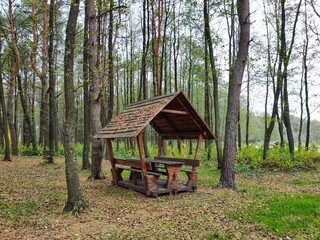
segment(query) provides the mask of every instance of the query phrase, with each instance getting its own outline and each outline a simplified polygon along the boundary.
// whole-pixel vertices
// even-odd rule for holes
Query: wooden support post
[[[148,185],[146,177],[147,169],[145,155],[144,151],[143,140],[142,133],[140,133],[137,137],[137,141],[138,145],[139,153],[141,164],[142,176],[145,183],[145,187],[146,193],[148,190]]]
[[[106,139],[107,143],[108,153],[109,154],[109,158],[111,165],[112,169],[111,170],[113,179],[113,183],[114,185],[118,185],[118,174],[116,170],[115,164],[114,153],[113,155],[112,140],[110,139]]]
[[[203,136],[201,133],[198,138],[197,146],[194,159],[197,160],[199,160],[200,155],[201,145],[203,140]],[[194,165],[192,168],[192,171],[195,171],[196,169],[196,168]]]

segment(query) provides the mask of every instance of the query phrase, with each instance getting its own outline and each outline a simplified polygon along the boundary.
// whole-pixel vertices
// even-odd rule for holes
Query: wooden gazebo
[[[130,105],[119,115],[114,118],[94,137],[106,139],[112,169],[111,170],[114,185],[120,186],[144,193],[148,196],[158,196],[158,194],[170,193],[174,193],[182,191],[195,191],[197,182],[197,173],[196,169],[199,165],[199,157],[201,144],[203,139],[214,139],[214,135],[209,128],[196,111],[183,93],[180,91],[171,94],[137,102]],[[198,140],[194,159],[170,158],[162,157],[163,142],[168,139],[196,139]],[[112,146],[112,140],[116,138],[129,138],[136,137],[140,159],[124,159],[114,158]],[[149,123],[159,135],[159,141],[158,156],[153,159],[145,159],[142,137],[142,132]],[[181,183],[179,175],[182,172],[186,172],[189,180],[185,183]],[[124,170],[130,170],[130,177],[126,180],[123,173]],[[190,168],[188,171],[181,167],[186,166]]]

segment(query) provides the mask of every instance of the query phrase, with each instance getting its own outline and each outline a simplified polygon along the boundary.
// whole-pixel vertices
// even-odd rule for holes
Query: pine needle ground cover
[[[108,163],[103,161],[103,167],[106,180],[93,182],[86,182],[89,172],[80,172],[80,180],[84,195],[92,207],[92,212],[88,213],[84,212],[78,218],[68,214],[61,214],[66,198],[66,187],[64,171],[64,159],[58,158],[54,164],[47,164],[39,157],[15,157],[12,162],[6,162],[0,161],[0,239],[276,239],[280,238],[295,239],[320,239],[320,173],[319,169],[303,172],[284,173],[278,172],[259,175],[237,174],[236,179],[239,191],[215,190],[211,188],[214,184],[218,183],[219,173],[209,165],[203,164],[199,171],[198,191],[194,193],[184,193],[173,196],[162,196],[158,198],[147,198],[143,195],[126,189],[112,186]]]

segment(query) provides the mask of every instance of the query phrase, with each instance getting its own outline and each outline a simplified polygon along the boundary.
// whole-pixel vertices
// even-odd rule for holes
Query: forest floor
[[[212,185],[218,183],[219,173],[214,170],[200,170],[198,190],[194,193],[180,193],[175,196],[164,195],[158,198],[148,198],[141,194],[121,188],[112,186],[107,161],[102,162],[106,180],[91,182],[86,181],[89,171],[80,172],[80,179],[84,197],[89,203],[92,209],[90,213],[84,212],[78,217],[70,214],[63,214],[62,210],[66,199],[66,189],[64,165],[64,158],[56,158],[54,164],[47,164],[39,157],[14,157],[12,162],[0,161],[0,239],[156,239],[320,239],[320,170],[306,172],[251,174],[236,174],[236,180],[239,191],[221,190],[212,189]]]

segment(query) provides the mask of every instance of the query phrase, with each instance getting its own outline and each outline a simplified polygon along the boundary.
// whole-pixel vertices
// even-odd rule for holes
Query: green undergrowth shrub
[[[320,153],[317,151],[312,150],[308,151],[304,149],[302,150],[296,151],[295,156],[295,162],[294,167],[298,169],[310,170],[317,169],[318,166],[319,168],[320,162]]]
[[[19,155],[26,156],[41,156],[44,150],[44,147],[42,146],[37,146],[37,149],[35,150],[31,147],[33,146],[26,147],[28,146],[20,146],[19,149]]]
[[[237,162],[236,169],[241,172],[254,171],[266,170],[271,171],[280,171],[303,170],[310,170],[319,168],[320,164],[320,153],[316,150],[308,150],[302,149],[296,150],[294,156],[293,160],[291,156],[289,150],[287,146],[283,147],[276,145],[269,149],[268,154],[266,159],[262,159],[263,153],[263,147],[250,146],[242,148],[241,150],[238,150],[236,160]]]
[[[40,156],[44,155],[45,152],[45,147],[40,145],[38,145],[36,150],[33,149],[32,146],[21,146],[23,145],[19,146],[19,155],[24,156]],[[63,144],[58,144],[58,148],[54,155],[57,156],[64,156],[64,149]],[[77,143],[76,146],[76,150],[77,156],[82,156],[83,148],[83,144],[79,143]],[[47,151],[48,151],[48,147],[46,150]],[[0,152],[1,154],[1,149]]]
[[[287,146],[281,147],[279,146],[281,145],[276,145],[269,149],[268,154],[266,159],[261,162],[261,167],[268,170],[275,171],[279,170],[282,171],[288,171],[293,168],[294,164],[294,163],[290,154]]]
[[[263,150],[261,147],[258,147],[250,145],[247,147],[245,147],[240,150],[238,150],[236,159],[239,166],[238,168],[256,170],[261,167]]]

